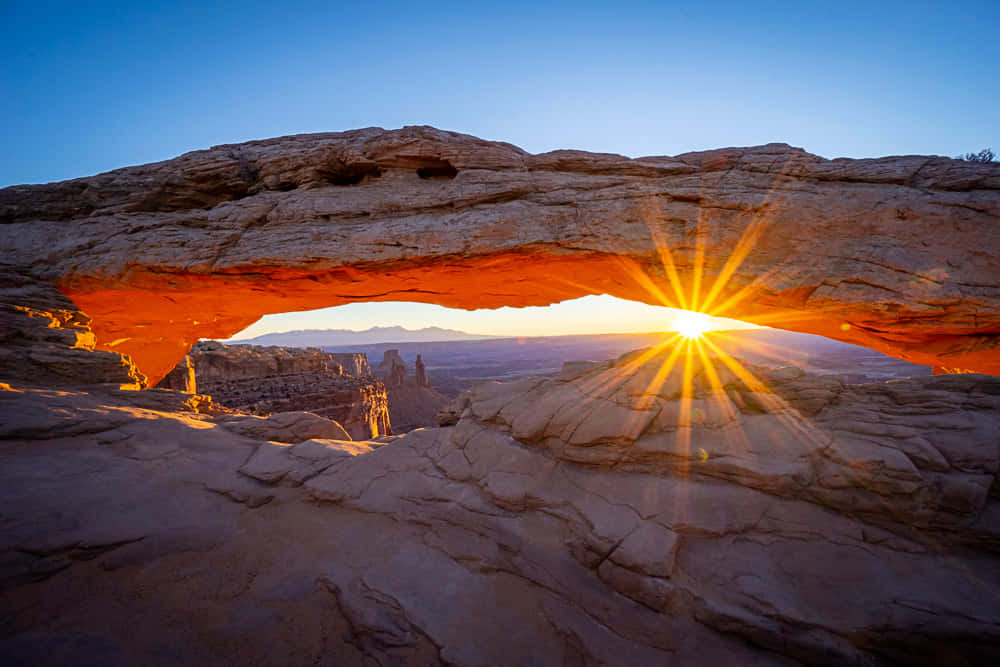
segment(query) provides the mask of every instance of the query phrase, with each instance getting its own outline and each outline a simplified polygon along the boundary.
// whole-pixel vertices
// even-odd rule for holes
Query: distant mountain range
[[[363,331],[343,330],[339,329],[305,330],[265,334],[254,338],[227,342],[233,344],[274,345],[296,347],[314,347],[375,344],[386,343],[411,343],[485,340],[504,337],[472,334],[465,332],[437,327],[430,327],[414,330],[398,326],[390,327],[374,327]]]

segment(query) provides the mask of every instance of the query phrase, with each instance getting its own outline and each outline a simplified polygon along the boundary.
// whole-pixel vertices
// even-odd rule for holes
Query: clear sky
[[[1000,1],[887,2],[710,2],[404,2],[21,2],[0,2],[0,186],[59,180],[171,157],[210,145],[304,132],[426,124],[516,144],[532,152],[571,147],[636,156],[783,141],[827,157],[899,154],[958,154],[1000,145]],[[332,321],[336,328],[365,328]]]

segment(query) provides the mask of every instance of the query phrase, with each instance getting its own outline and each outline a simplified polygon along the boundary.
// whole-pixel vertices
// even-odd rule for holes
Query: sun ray
[[[638,285],[657,300],[662,306],[675,308],[680,304],[670,300],[660,287],[649,276],[641,267],[638,263],[633,260],[622,258],[618,261],[623,270],[623,273],[634,280]]]
[[[762,216],[755,216],[742,234],[734,250],[728,257],[722,270],[713,282],[712,286],[701,305],[700,310],[706,312],[711,312],[711,307],[736,270],[743,262],[763,232],[769,221]]]
[[[825,445],[828,439],[819,432],[780,396],[776,394],[762,381],[735,359],[709,339],[705,339],[705,343],[716,353],[720,361],[728,367],[766,407],[768,412],[773,414],[786,426],[815,445]]]
[[[646,224],[652,238],[670,285],[677,300],[679,307],[686,310],[690,309],[683,289],[683,285],[673,258],[673,252],[665,237],[662,229],[653,223],[652,216],[648,211],[656,204],[648,201],[643,211]],[[662,217],[662,210],[661,215],[656,217]]]
[[[691,434],[692,426],[690,421],[693,393],[694,366],[692,362],[691,348],[692,342],[688,339],[682,342],[685,357],[682,378],[682,384],[679,407],[678,426],[676,433],[678,441],[678,450],[687,456],[691,457]]]

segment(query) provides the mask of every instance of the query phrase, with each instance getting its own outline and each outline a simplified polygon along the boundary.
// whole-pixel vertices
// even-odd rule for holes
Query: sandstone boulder
[[[273,414],[267,417],[245,416],[234,417],[222,423],[222,427],[234,433],[258,440],[276,441],[283,443],[299,443],[313,439],[328,439],[350,441],[351,437],[341,425],[331,420],[306,412],[287,412]]]

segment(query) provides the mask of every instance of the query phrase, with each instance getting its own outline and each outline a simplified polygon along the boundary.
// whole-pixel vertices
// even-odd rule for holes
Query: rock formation
[[[192,364],[190,355],[185,355],[181,362],[164,377],[157,385],[158,388],[169,389],[192,394],[197,393],[197,383],[194,365]]]
[[[330,358],[336,363],[340,365],[343,370],[344,374],[356,377],[365,377],[372,376],[373,374],[368,362],[367,355],[363,353],[328,353]]]
[[[225,338],[266,314],[372,300],[416,300],[463,308],[540,305],[595,293],[699,310],[864,345],[910,361],[938,367],[1000,373],[1000,194],[1000,165],[921,156],[828,160],[782,144],[637,159],[569,150],[533,155],[511,145],[424,127],[293,136],[217,147],[169,160],[60,183],[4,188],[0,199],[0,251],[25,273],[54,283],[91,317],[99,348],[128,353],[154,383],[164,376],[199,338]]]
[[[390,349],[383,352],[383,359],[375,369],[375,375],[383,379],[386,385],[390,390],[395,388],[402,387],[406,382],[408,371],[408,367],[403,360],[399,353],[398,349]]]
[[[201,341],[193,347],[190,356],[199,390],[223,405],[244,411],[270,413],[306,411],[334,420],[344,427],[352,439],[364,440],[392,433],[385,388],[381,382],[369,375],[358,377],[345,374],[339,360],[344,359],[351,363],[351,369],[368,370],[366,355],[336,355],[314,348],[290,348],[275,346],[227,345],[212,341]]]
[[[375,370],[375,374],[384,380],[387,390],[389,415],[396,433],[404,433],[413,429],[435,425],[438,412],[449,402],[447,397],[431,388],[422,358],[418,353],[415,365],[416,373],[414,377],[408,377],[409,367],[402,358],[397,348],[383,351],[383,359]]]
[[[425,365],[420,354],[418,354],[415,363],[415,384],[419,387],[430,387],[430,382],[427,376]]]
[[[30,277],[11,265],[0,264],[0,382],[22,381],[35,385],[79,386],[101,384],[110,384],[122,388],[139,388],[147,386],[147,380],[128,356],[113,352],[95,350],[95,336],[90,327],[91,319],[51,284]]]
[[[317,372],[339,377],[344,374],[343,368],[333,355],[317,348],[305,348],[227,344],[211,341],[200,341],[192,347],[191,354],[197,378],[203,382],[226,381],[243,378],[252,378],[275,375],[308,372]]]
[[[0,581],[6,621],[0,635],[0,654],[11,664],[141,662],[145,664],[632,664],[996,664],[1000,657],[1000,441],[1000,379],[974,373],[853,386],[793,368],[756,368],[682,342],[608,361],[569,363],[557,377],[478,385],[452,405],[453,425],[363,442],[346,442],[338,425],[311,414],[253,416],[196,414],[164,391],[58,391],[0,386],[0,446],[7,475],[0,491]]]

